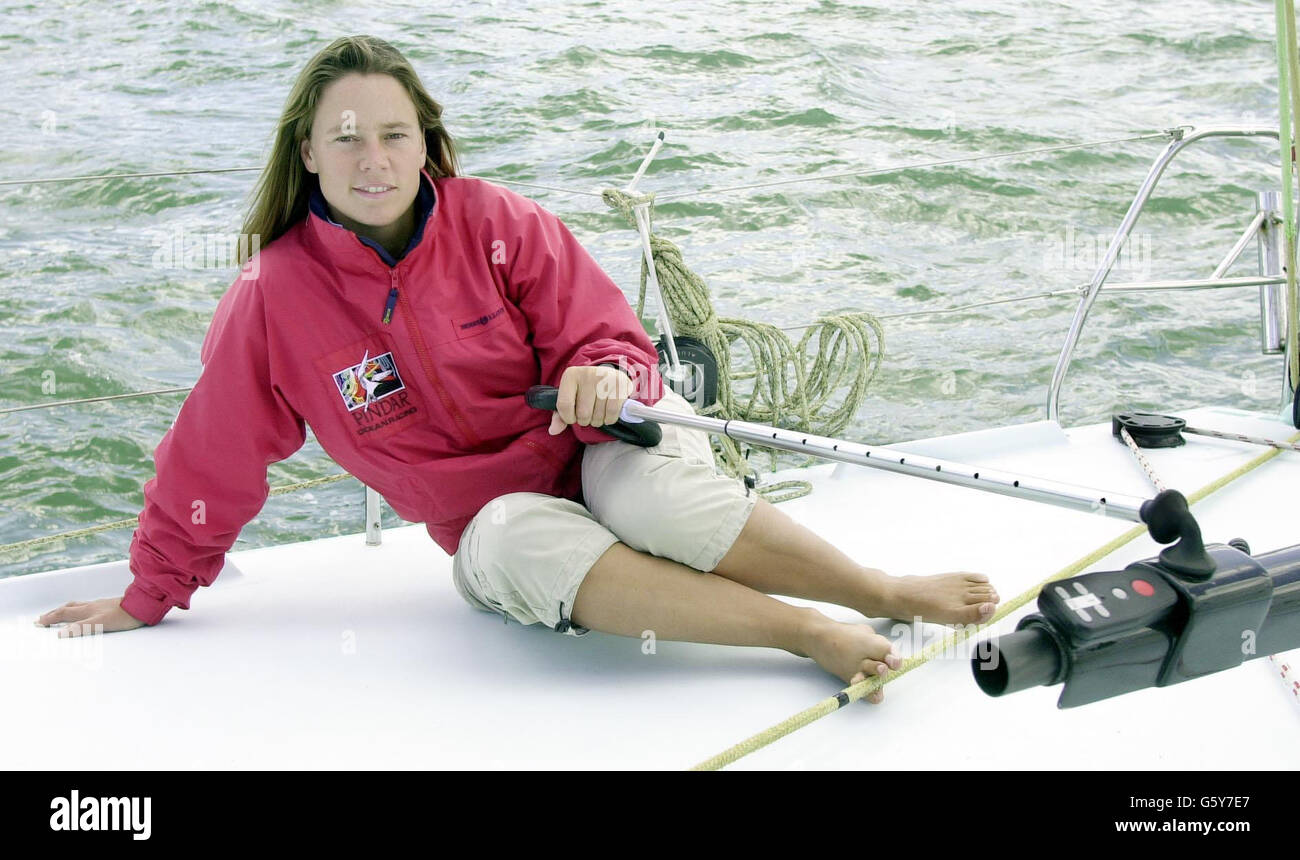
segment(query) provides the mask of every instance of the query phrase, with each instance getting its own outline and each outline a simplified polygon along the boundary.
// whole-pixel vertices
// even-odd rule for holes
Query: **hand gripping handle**
[[[619,440],[641,447],[651,447],[659,444],[662,437],[662,429],[658,423],[630,416],[627,411],[627,401],[625,403],[618,422],[596,428]],[[534,385],[529,388],[525,396],[527,404],[531,407],[551,411],[555,411],[559,388],[543,385]]]

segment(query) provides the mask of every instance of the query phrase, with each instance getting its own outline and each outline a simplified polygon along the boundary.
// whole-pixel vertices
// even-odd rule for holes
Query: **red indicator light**
[[[1150,583],[1140,579],[1136,579],[1131,582],[1132,589],[1139,595],[1149,597],[1154,594],[1154,589]]]

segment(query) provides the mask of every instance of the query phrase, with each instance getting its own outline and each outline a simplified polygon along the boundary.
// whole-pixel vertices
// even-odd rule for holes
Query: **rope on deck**
[[[1155,471],[1153,466],[1141,451],[1139,447],[1126,428],[1121,428],[1120,433],[1123,441],[1133,454],[1158,493],[1165,492],[1166,486]]]
[[[868,679],[851,686],[803,711],[694,766],[691,770],[717,770],[849,704],[880,689],[887,683],[912,670],[997,622],[1034,599],[1045,585],[1074,575],[1146,532],[1147,527],[1139,525],[1065,567],[1001,606],[985,624],[959,627],[941,643],[933,644],[905,660],[899,668],[883,676]],[[1271,449],[1192,493],[1187,499],[1189,507],[1241,476],[1281,453],[1281,449]],[[1296,443],[1300,438],[1299,432],[1286,441]]]

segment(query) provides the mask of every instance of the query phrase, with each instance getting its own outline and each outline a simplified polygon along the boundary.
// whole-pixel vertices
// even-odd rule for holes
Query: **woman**
[[[403,56],[382,39],[362,36],[339,39],[312,58],[290,95],[244,231],[261,245],[219,304],[200,353],[205,369],[155,452],[156,477],[144,484],[145,505],[129,551],[134,580],[122,597],[70,603],[42,616],[38,623],[70,622],[60,635],[151,626],[216,577],[238,533],[267,498],[266,467],[300,448],[309,422],[323,448],[347,471],[382,494],[403,519],[422,523],[453,559],[454,585],[470,605],[575,636],[594,630],[639,638],[648,629],[661,639],[776,647],[813,659],[845,682],[898,667],[890,642],[867,626],[842,623],[767,595],[778,594],[837,603],[873,616],[973,624],[989,618],[998,598],[985,575],[961,572],[927,577],[893,577],[855,563],[736,481],[717,474],[706,434],[665,424],[660,445],[645,449],[614,440],[598,428],[616,421],[626,398],[689,414],[689,403],[660,384],[656,351],[620,291],[554,215],[520,194],[458,174],[455,150],[435,103]],[[559,387],[557,409],[549,415],[525,406],[523,392],[538,382]]]

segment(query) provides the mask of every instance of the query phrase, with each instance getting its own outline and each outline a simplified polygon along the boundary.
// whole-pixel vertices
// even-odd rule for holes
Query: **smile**
[[[368,186],[356,187],[352,189],[363,197],[374,198],[379,198],[396,189],[393,186],[383,185]]]

